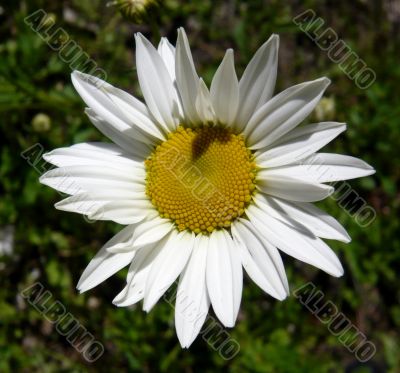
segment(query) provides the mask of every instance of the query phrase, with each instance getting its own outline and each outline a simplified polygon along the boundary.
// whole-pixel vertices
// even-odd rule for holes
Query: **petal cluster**
[[[91,289],[124,267],[129,265],[126,286],[112,301],[118,306],[128,306],[142,300],[144,311],[149,311],[179,277],[175,309],[175,323],[178,337],[183,347],[189,347],[199,333],[211,306],[222,324],[228,327],[234,326],[240,307],[243,282],[243,269],[259,287],[276,299],[283,300],[289,293],[288,283],[279,250],[334,276],[342,276],[343,269],[336,255],[322,239],[332,239],[349,242],[350,238],[342,226],[332,217],[312,204],[329,196],[335,189],[326,183],[371,175],[374,171],[367,163],[349,156],[317,152],[346,129],[345,123],[327,122],[298,126],[314,109],[330,82],[326,77],[293,86],[274,96],[277,72],[279,37],[274,35],[258,50],[239,79],[235,71],[233,50],[228,50],[216,72],[209,88],[197,74],[185,31],[179,28],[176,48],[163,37],[157,49],[141,34],[136,35],[136,66],[144,102],[98,78],[75,71],[72,75],[72,82],[87,106],[86,113],[95,127],[113,143],[85,143],[55,150],[45,155],[45,159],[58,167],[41,176],[41,182],[70,196],[55,205],[58,209],[83,214],[92,219],[109,220],[126,226],[103,246],[82,274],[77,287],[82,292]],[[257,190],[243,214],[228,227],[218,229],[209,234],[197,234],[189,230],[178,231],[172,220],[161,216],[146,194],[146,172],[145,161],[154,150],[182,125],[191,128],[216,125],[222,126],[243,137],[256,162],[258,170],[255,182]]]

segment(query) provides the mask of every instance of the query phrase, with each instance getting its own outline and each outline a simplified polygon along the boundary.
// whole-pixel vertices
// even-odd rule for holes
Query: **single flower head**
[[[176,48],[163,37],[157,49],[141,34],[136,35],[136,62],[139,81],[145,103],[99,79],[76,71],[72,75],[73,84],[87,105],[86,112],[92,123],[114,143],[83,143],[55,150],[45,155],[45,159],[58,167],[41,176],[41,182],[71,196],[56,204],[57,209],[81,213],[93,219],[110,220],[126,226],[102,248],[83,273],[77,287],[82,292],[91,289],[124,267],[130,264],[126,286],[113,301],[117,306],[129,306],[143,299],[143,309],[148,312],[179,276],[175,312],[175,325],[181,345],[187,348],[199,334],[211,304],[222,325],[233,327],[240,307],[244,270],[258,286],[275,298],[282,300],[290,293],[279,250],[334,276],[342,276],[343,269],[336,255],[321,239],[333,239],[349,242],[350,238],[342,226],[332,217],[312,204],[329,196],[335,189],[326,183],[370,175],[375,171],[365,162],[349,156],[317,152],[347,128],[344,123],[328,122],[298,125],[313,111],[330,82],[326,77],[293,86],[274,96],[277,67],[279,37],[274,35],[255,53],[239,81],[235,72],[233,50],[228,50],[216,72],[209,88],[197,74],[184,30],[179,28]]]

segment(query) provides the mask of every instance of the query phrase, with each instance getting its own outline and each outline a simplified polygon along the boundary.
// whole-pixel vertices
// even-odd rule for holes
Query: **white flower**
[[[212,81],[210,91],[196,72],[184,29],[179,29],[176,49],[163,37],[157,50],[140,34],[136,34],[136,62],[139,81],[146,105],[130,95],[94,77],[77,72],[72,73],[73,84],[88,106],[86,112],[93,124],[115,143],[83,143],[55,150],[45,155],[45,159],[58,167],[42,176],[41,182],[71,196],[56,204],[57,209],[81,213],[93,219],[110,220],[126,226],[101,249],[83,273],[77,287],[81,292],[91,289],[130,263],[126,287],[113,299],[116,306],[129,306],[143,299],[143,309],[148,312],[179,276],[175,313],[176,329],[181,345],[187,348],[199,334],[211,304],[222,325],[233,327],[240,307],[243,279],[242,267],[256,284],[273,297],[282,300],[290,293],[279,250],[335,276],[342,276],[343,269],[337,257],[321,238],[350,242],[348,234],[336,220],[310,203],[324,199],[333,192],[333,188],[325,183],[370,175],[375,171],[363,161],[349,156],[316,152],[346,129],[345,124],[333,122],[318,123],[298,126],[313,110],[329,84],[327,77],[299,84],[273,96],[276,78],[279,40],[275,34],[256,52],[239,82],[235,72],[232,50],[228,50]]]

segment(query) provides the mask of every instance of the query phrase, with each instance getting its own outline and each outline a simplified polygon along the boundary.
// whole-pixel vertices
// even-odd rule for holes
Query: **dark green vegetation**
[[[396,1],[218,1],[185,1],[169,0],[158,13],[152,13],[143,25],[136,25],[121,17],[115,8],[106,6],[106,1],[71,0],[63,1],[2,1],[0,11],[0,226],[15,226],[14,254],[0,256],[0,371],[26,372],[135,371],[212,371],[229,369],[234,372],[345,372],[399,371],[400,289],[397,273],[400,267],[399,210],[399,142],[400,12]],[[71,86],[69,65],[23,22],[25,17],[40,8],[53,15],[56,27],[62,27],[107,74],[110,83],[138,95],[138,86],[134,63],[134,32],[141,31],[155,43],[161,34],[174,41],[177,27],[184,26],[188,34],[199,73],[209,82],[226,48],[234,48],[239,74],[259,46],[274,32],[281,36],[280,62],[277,91],[297,83],[326,75],[333,81],[325,96],[335,101],[334,120],[348,123],[348,130],[326,149],[361,157],[377,169],[375,176],[349,183],[376,211],[377,219],[365,229],[331,198],[322,206],[339,219],[348,230],[353,240],[350,244],[331,242],[345,268],[345,277],[336,279],[284,255],[284,259],[292,291],[311,280],[376,346],[377,354],[364,366],[293,296],[283,302],[275,301],[246,279],[239,320],[229,335],[240,344],[240,353],[226,362],[200,336],[189,350],[182,350],[175,335],[172,306],[162,300],[148,316],[137,305],[131,309],[117,309],[110,302],[124,285],[125,270],[86,294],[80,295],[74,289],[82,271],[102,244],[121,228],[115,224],[100,222],[90,224],[78,215],[57,211],[52,205],[62,197],[56,192],[38,183],[39,173],[19,154],[38,142],[46,151],[84,141],[104,140],[83,113],[84,104]],[[22,299],[19,292],[38,280],[105,346],[105,353],[96,363],[88,364],[39,312]],[[304,33],[292,21],[293,17],[311,7],[327,24],[377,73],[376,81],[368,90],[362,90]],[[319,117],[332,120],[332,113],[325,110]],[[28,153],[33,163],[37,154]]]

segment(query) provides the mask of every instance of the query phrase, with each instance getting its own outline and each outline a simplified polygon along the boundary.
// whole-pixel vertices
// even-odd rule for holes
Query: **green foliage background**
[[[294,372],[399,372],[400,285],[397,274],[400,267],[399,212],[399,154],[400,10],[398,1],[303,1],[167,0],[140,25],[123,18],[116,9],[99,0],[39,1],[16,1],[0,2],[0,228],[10,224],[16,228],[14,254],[0,256],[0,372],[171,371]],[[281,36],[280,59],[277,92],[293,84],[323,76],[329,76],[333,82],[326,95],[335,101],[335,120],[348,123],[348,131],[326,149],[363,158],[377,169],[376,175],[350,184],[377,211],[377,219],[367,228],[363,228],[331,199],[322,205],[343,223],[353,239],[350,244],[330,243],[346,267],[344,277],[336,279],[285,256],[284,260],[292,290],[312,280],[377,347],[377,353],[368,364],[360,364],[320,322],[292,296],[283,302],[275,301],[246,279],[240,315],[236,327],[228,332],[241,346],[239,354],[226,362],[203,338],[198,338],[189,350],[181,350],[175,334],[172,307],[162,300],[147,316],[139,305],[118,310],[110,302],[124,285],[125,270],[86,294],[78,295],[75,286],[82,271],[96,252],[121,227],[105,222],[89,223],[78,215],[57,211],[52,205],[62,197],[38,182],[40,171],[30,166],[19,154],[38,142],[45,151],[85,141],[104,140],[83,113],[84,104],[72,87],[70,79],[71,68],[34,32],[24,22],[24,18],[39,8],[54,15],[57,27],[62,27],[107,73],[110,83],[140,96],[134,64],[134,32],[141,31],[155,43],[162,34],[174,42],[179,25],[186,28],[200,75],[209,83],[227,47],[234,48],[239,76],[254,52],[273,32]],[[87,363],[19,293],[35,281],[40,281],[106,348],[103,357],[93,364]],[[368,90],[360,90],[291,20],[307,8],[313,9],[377,74],[377,81]],[[38,113],[46,114],[50,122],[38,124]]]

